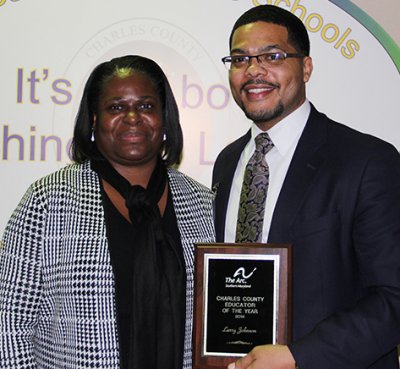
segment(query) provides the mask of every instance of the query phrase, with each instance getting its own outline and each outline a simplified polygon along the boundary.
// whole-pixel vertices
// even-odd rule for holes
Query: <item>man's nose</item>
[[[257,57],[254,57],[250,58],[249,62],[246,68],[246,73],[253,76],[256,75],[269,73],[266,67],[260,63],[259,59]]]

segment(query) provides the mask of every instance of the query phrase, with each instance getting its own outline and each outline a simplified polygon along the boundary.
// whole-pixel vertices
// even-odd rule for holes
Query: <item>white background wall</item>
[[[229,54],[228,39],[233,23],[242,12],[255,5],[276,2],[262,0],[191,0],[148,1],[116,0],[112,1],[82,0],[57,1],[51,0],[0,0],[0,48],[1,52],[0,85],[0,158],[1,188],[0,235],[8,218],[29,184],[34,180],[65,165],[69,160],[66,152],[83,86],[88,74],[98,63],[116,56],[128,54],[139,54],[153,58],[162,66],[170,80],[178,102],[185,139],[184,159],[180,169],[206,185],[210,185],[213,160],[223,147],[248,129],[249,123],[230,97],[226,72],[219,58]],[[317,108],[335,119],[362,131],[376,135],[392,143],[400,149],[399,119],[400,107],[400,37],[398,23],[400,4],[398,0],[371,1],[286,0],[278,2],[281,7],[294,11],[309,26],[315,70],[308,86],[308,96]],[[346,57],[352,49],[355,54]]]

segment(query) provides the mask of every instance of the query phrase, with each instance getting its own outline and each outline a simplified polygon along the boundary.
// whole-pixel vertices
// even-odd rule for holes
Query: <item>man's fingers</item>
[[[228,365],[228,369],[244,369],[248,368],[253,361],[254,359],[250,351],[250,353],[243,357],[239,359],[235,362],[231,363]]]

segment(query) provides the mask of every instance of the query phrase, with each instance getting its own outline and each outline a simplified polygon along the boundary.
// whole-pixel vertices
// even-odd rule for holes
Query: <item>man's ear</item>
[[[311,76],[313,69],[313,65],[312,58],[309,56],[307,56],[303,58],[303,79],[304,83],[307,83],[309,80]]]

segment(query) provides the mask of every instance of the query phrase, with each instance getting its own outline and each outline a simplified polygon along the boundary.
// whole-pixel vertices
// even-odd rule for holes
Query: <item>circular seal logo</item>
[[[227,85],[226,72],[222,64],[215,61],[198,41],[184,30],[173,24],[161,20],[149,18],[135,18],[122,21],[108,26],[98,32],[83,45],[72,58],[65,71],[65,77],[71,82],[73,99],[69,106],[55,106],[52,123],[54,132],[65,137],[71,137],[75,117],[84,85],[93,68],[102,62],[121,55],[134,54],[141,55],[152,59],[158,63],[164,71],[170,82],[180,111],[181,123],[184,134],[184,151],[183,160],[180,168],[200,181],[208,183],[210,167],[213,163],[206,155],[207,138],[211,140],[221,136],[222,132],[218,132],[222,120],[226,120],[226,110],[230,108],[230,93]],[[70,159],[66,158],[59,166],[63,165]]]

